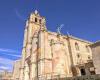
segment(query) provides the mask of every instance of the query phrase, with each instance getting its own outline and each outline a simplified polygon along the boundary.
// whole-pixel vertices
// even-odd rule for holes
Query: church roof
[[[69,34],[65,35],[61,34],[62,36],[63,37],[67,39],[68,37],[79,41],[91,44],[93,44],[93,42],[86,40],[73,36]],[[48,31],[48,33],[49,33],[56,36],[57,35],[59,34],[55,32]]]
[[[100,40],[98,41],[97,41],[89,46],[93,47],[100,46]]]

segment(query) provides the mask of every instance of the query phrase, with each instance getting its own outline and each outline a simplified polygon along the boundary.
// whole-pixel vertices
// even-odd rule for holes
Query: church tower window
[[[35,18],[35,22],[37,22],[37,18]]]

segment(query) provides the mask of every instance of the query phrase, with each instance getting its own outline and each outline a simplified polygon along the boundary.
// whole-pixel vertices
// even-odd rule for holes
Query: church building
[[[31,14],[26,22],[26,25],[24,33],[24,39],[22,53],[20,69],[18,73],[19,75],[20,73],[19,80],[40,80],[53,79],[59,77],[61,78],[68,77],[78,76],[85,75],[95,74],[92,58],[92,51],[90,47],[90,45],[93,43],[73,36],[68,34],[67,35],[63,35],[59,33],[48,31],[46,27],[46,21],[44,17],[40,16],[40,15],[37,10],[33,13],[31,13]],[[16,80],[15,78],[14,80]]]

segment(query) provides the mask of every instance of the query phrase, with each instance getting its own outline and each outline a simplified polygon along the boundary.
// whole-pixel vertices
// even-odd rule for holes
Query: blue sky
[[[61,31],[63,34],[67,34],[67,31],[72,35],[80,38],[95,42],[95,41],[100,40],[100,4],[100,0],[0,0],[0,70],[5,69],[11,70],[13,61],[20,58],[23,42],[23,37],[24,33],[25,23],[26,20],[32,11],[33,13],[36,8],[42,16],[46,17],[47,25],[48,30],[52,31],[56,31],[57,27],[61,25],[62,24],[64,24],[64,26]]]

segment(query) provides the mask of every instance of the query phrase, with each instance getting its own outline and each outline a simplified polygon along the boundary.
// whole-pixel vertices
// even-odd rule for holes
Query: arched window
[[[89,52],[89,48],[90,47],[86,46],[86,51]]]
[[[35,18],[35,22],[37,22],[37,18]]]
[[[78,43],[75,43],[75,47],[77,51],[79,50],[79,46]]]

